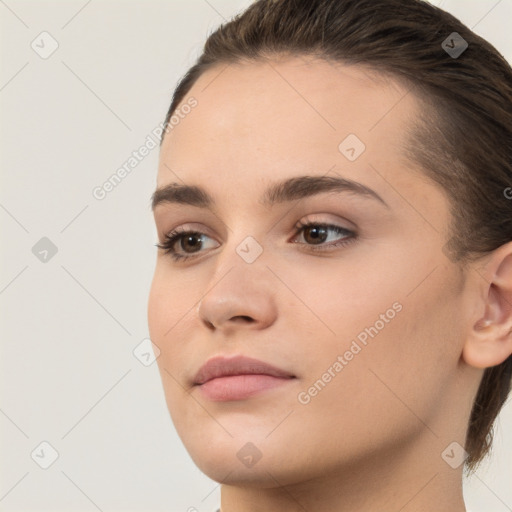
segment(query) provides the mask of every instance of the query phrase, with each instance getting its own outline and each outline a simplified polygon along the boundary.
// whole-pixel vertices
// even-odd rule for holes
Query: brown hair
[[[404,150],[405,156],[419,164],[426,175],[443,187],[450,199],[451,214],[450,237],[444,248],[448,257],[462,266],[512,240],[512,202],[505,192],[512,184],[512,69],[500,53],[488,42],[477,35],[450,14],[422,0],[258,0],[208,36],[202,55],[183,77],[176,88],[165,121],[166,129],[175,110],[200,76],[214,66],[239,62],[265,59],[280,55],[309,55],[332,62],[362,65],[393,78],[412,90],[423,109],[422,118],[415,121]],[[485,369],[472,409],[464,447],[469,455],[465,462],[467,472],[472,473],[491,448],[494,422],[510,392],[512,377],[512,355],[501,364]],[[449,54],[449,48],[459,48],[452,37],[457,32],[469,46],[459,55]]]

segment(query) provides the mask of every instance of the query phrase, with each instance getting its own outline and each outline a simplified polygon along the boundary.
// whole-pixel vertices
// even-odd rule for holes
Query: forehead
[[[354,179],[369,177],[372,172],[367,163],[396,162],[400,159],[400,146],[406,135],[407,121],[416,115],[417,103],[402,85],[361,67],[336,64],[307,57],[295,57],[272,60],[218,65],[201,75],[179,106],[176,113],[192,96],[198,104],[179,116],[179,120],[165,137],[161,151],[157,187],[179,179],[189,183],[232,184],[235,179],[242,188],[245,183],[250,188],[261,182],[294,176],[304,171],[325,174],[332,168],[344,176]],[[355,152],[365,149],[355,161],[343,154],[345,140],[356,143]]]

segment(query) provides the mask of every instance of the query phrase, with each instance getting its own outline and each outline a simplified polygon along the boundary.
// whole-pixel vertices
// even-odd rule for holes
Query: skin
[[[512,241],[463,270],[448,259],[443,250],[450,213],[447,194],[401,154],[409,121],[421,113],[416,99],[398,84],[366,70],[299,56],[263,62],[221,65],[203,74],[188,95],[196,98],[199,104],[165,136],[160,157],[157,188],[173,182],[204,186],[217,202],[214,211],[170,203],[158,204],[154,214],[159,243],[176,226],[199,231],[207,236],[199,254],[177,242],[176,249],[193,257],[185,262],[175,262],[159,248],[148,306],[150,337],[162,352],[157,359],[169,411],[178,433],[195,463],[209,477],[221,483],[221,512],[292,511],[466,511],[462,494],[462,464],[453,469],[441,455],[452,442],[464,443],[471,406],[485,367],[502,363],[512,352]],[[192,383],[194,375],[208,358],[217,355],[245,354],[289,371],[297,378],[279,387],[243,401],[215,402],[206,399]],[[347,192],[324,193],[267,208],[258,201],[266,187],[278,180],[304,174],[348,177],[376,191],[387,204]],[[396,302],[403,307],[307,405],[297,398],[318,380],[365,328],[372,325]],[[299,220],[325,222],[357,231],[358,238],[353,243],[316,253],[313,238],[293,228]],[[366,150],[352,163],[338,150],[339,143],[351,132],[364,142]],[[250,235],[264,250],[252,264],[243,260],[235,249]],[[250,441],[263,455],[251,468],[242,463],[236,453]],[[345,237],[330,231],[324,247]]]

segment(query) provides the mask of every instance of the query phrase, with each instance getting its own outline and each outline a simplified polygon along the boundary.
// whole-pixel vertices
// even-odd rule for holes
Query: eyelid
[[[164,237],[168,234],[174,232],[180,232],[180,233],[192,231],[199,232],[208,236],[211,238],[217,236],[211,234],[212,230],[205,226],[205,224],[196,222],[182,222],[174,225],[176,226],[169,229],[158,229],[158,232],[162,234],[162,237]]]
[[[357,232],[359,229],[357,225],[353,222],[344,217],[337,215],[326,213],[320,213],[310,214],[303,216],[295,223],[294,227],[312,223],[328,225],[335,225],[346,230],[351,231]]]

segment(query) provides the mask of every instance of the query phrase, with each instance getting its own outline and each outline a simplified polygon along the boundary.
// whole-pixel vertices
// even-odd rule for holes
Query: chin
[[[216,437],[203,428],[194,433],[194,440],[190,435],[190,429],[182,439],[183,443],[194,463],[206,476],[215,481],[222,484],[268,489],[291,484],[310,478],[311,468],[306,460],[302,460],[304,453],[298,461],[296,451],[290,452],[290,444],[278,436],[273,440],[264,438],[268,433],[259,437],[260,441],[246,431],[245,435],[231,437],[223,430]],[[250,441],[252,436],[254,443]]]
[[[301,480],[298,477],[294,478],[293,471],[289,471],[290,468],[285,468],[277,466],[269,461],[264,462],[261,460],[254,466],[250,468],[244,466],[231,458],[230,460],[210,461],[200,460],[193,459],[197,467],[207,476],[211,479],[221,484],[236,486],[241,486],[250,488],[269,489],[291,484]]]

